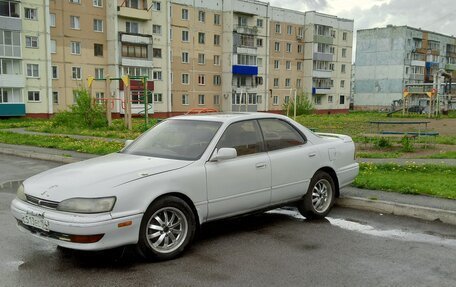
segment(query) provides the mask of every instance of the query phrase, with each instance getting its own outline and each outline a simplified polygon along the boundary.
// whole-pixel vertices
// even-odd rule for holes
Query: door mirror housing
[[[211,162],[223,160],[232,159],[237,157],[237,152],[235,148],[221,148],[217,150],[216,150],[211,158]]]
[[[126,140],[124,146],[124,148],[128,147],[134,140]]]

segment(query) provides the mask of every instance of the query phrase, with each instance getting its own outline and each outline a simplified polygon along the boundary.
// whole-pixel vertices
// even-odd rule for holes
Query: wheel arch
[[[321,171],[326,173],[330,175],[334,182],[336,191],[336,197],[337,199],[340,195],[339,181],[338,180],[337,175],[333,168],[326,166],[327,167],[323,167],[316,171],[315,174],[316,174]]]
[[[159,196],[154,199],[148,206],[149,207],[155,202],[160,199],[162,198],[171,196],[172,197],[176,197],[186,202],[192,211],[193,214],[195,218],[195,223],[198,231],[200,227],[200,221],[198,213],[194,204],[192,200],[186,195],[182,193],[176,192],[169,192],[171,193],[166,193]]]

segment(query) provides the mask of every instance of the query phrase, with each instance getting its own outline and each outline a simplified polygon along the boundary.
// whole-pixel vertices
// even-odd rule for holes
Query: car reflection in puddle
[[[350,220],[342,219],[338,218],[326,217],[324,222],[328,222],[332,225],[341,228],[345,230],[357,232],[368,235],[379,237],[411,242],[428,243],[456,247],[456,239],[446,236],[430,232],[422,233],[411,232],[397,229],[383,230],[378,229],[366,223],[355,222]],[[267,212],[273,214],[280,214],[289,216],[299,220],[305,220],[305,218],[296,210],[292,208],[281,208]]]

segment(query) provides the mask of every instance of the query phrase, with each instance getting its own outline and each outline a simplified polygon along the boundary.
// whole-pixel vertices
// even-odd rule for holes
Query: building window
[[[52,79],[58,79],[59,75],[58,70],[58,66],[53,66],[51,67],[52,69]]]
[[[335,54],[335,47],[331,46],[329,49],[330,53],[331,54]]]
[[[182,73],[182,84],[189,84],[189,74],[184,73],[183,75]]]
[[[94,46],[94,56],[103,56],[103,44],[99,44],[95,43]]]
[[[290,53],[292,50],[292,44],[290,43],[286,43],[286,51]]]
[[[198,43],[200,44],[204,44],[205,42],[205,33],[201,32],[199,32],[198,35]]]
[[[124,57],[137,58],[147,59],[148,57],[148,52],[147,45],[141,45],[129,43],[123,43],[122,46],[122,56]]]
[[[34,36],[27,36],[25,37],[26,41],[26,47],[29,48],[38,48],[38,37]]]
[[[81,4],[81,0],[70,0],[70,3],[77,4]]]
[[[189,63],[189,56],[188,52],[182,52],[182,63]]]
[[[93,0],[93,6],[96,7],[102,7],[103,5],[103,1],[101,0]]]
[[[256,99],[257,104],[261,104],[262,102],[262,95],[258,95],[257,94]]]
[[[341,73],[346,73],[346,66],[347,65],[343,64],[341,66]]]
[[[299,61],[297,63],[297,70],[299,71],[303,70],[302,69],[303,62]]]
[[[221,15],[219,14],[214,14],[214,25],[221,25]]]
[[[199,74],[198,77],[198,84],[201,85],[205,85],[205,76],[203,74]]]
[[[336,31],[335,30],[331,30],[331,36],[332,38],[336,38]]]
[[[38,78],[39,76],[39,65],[37,64],[28,64],[26,65],[27,69],[27,77]]]
[[[152,25],[152,33],[154,34],[161,35],[162,32],[161,25],[157,25],[156,24]]]
[[[219,46],[220,44],[220,35],[215,34],[214,37],[214,45]]]
[[[159,1],[152,1],[152,10],[157,11],[161,11],[161,2]]]
[[[276,52],[279,52],[280,50],[280,43],[279,42],[275,42],[274,44],[274,48]]]
[[[81,73],[82,75],[81,71],[81,67],[72,67],[72,79],[75,80],[81,80],[82,76]]]
[[[189,40],[189,31],[184,30],[183,32],[182,30],[182,41],[184,42],[188,42]]]
[[[78,16],[70,16],[70,27],[73,29],[80,29],[80,17]]]
[[[154,71],[153,74],[153,80],[157,80],[161,81],[162,79],[162,71]]]
[[[49,51],[53,54],[57,53],[56,52],[56,40],[50,40],[50,50],[52,51]]]
[[[286,68],[287,70],[291,70],[291,61],[286,61]]]
[[[97,104],[102,104],[104,103],[102,99],[106,98],[104,96],[104,92],[96,92],[95,95],[96,100]]]
[[[203,22],[205,22],[205,12],[203,11],[199,11],[198,16],[198,21]]]
[[[56,27],[56,14],[52,13],[50,13],[50,27]]]
[[[205,64],[205,54],[201,53],[199,53],[198,56],[198,64]]]
[[[275,24],[275,33],[281,33],[281,25],[279,24]]]
[[[38,91],[28,91],[28,101],[31,102],[39,102],[40,100],[40,92]]]
[[[52,94],[52,98],[53,104],[58,104],[59,102],[59,92],[55,91],[53,91]]]
[[[342,48],[342,53],[341,51],[342,55],[342,58],[346,58],[346,50],[347,52],[346,48]]]
[[[262,67],[263,65],[263,59],[261,58],[257,58],[257,66]]]
[[[259,38],[258,37],[256,41],[257,47],[262,47],[263,45],[263,39]]]
[[[198,95],[198,105],[205,105],[205,95]]]
[[[316,96],[314,100],[315,105],[321,105],[321,96]]]
[[[214,85],[219,86],[221,85],[221,76],[219,75],[214,75],[213,79],[213,83]]]
[[[183,20],[188,20],[189,16],[189,12],[188,9],[182,9],[181,18]]]
[[[345,87],[345,80],[341,80],[340,83],[340,87],[343,88]]]
[[[96,32],[103,32],[103,20],[99,19],[93,19],[93,30]]]
[[[330,63],[329,66],[329,70],[334,71],[334,63]]]
[[[30,20],[38,20],[37,13],[37,9],[31,8],[26,8],[24,9],[25,19]]]
[[[76,55],[80,55],[81,51],[81,43],[79,42],[71,42],[70,47],[71,45],[71,54]]]
[[[298,53],[302,53],[303,51],[303,45],[299,44],[301,45],[298,45],[298,50],[297,48],[298,52]]]
[[[182,98],[182,105],[189,105],[189,95],[187,94],[183,94],[181,100]]]
[[[273,105],[278,105],[279,103],[279,97],[277,96],[273,96]]]
[[[345,103],[345,96],[344,95],[340,95],[339,102],[340,105],[344,105]]]
[[[220,95],[214,95],[213,98],[213,104],[216,105],[220,105]]]
[[[278,60],[274,60],[274,69],[279,69],[279,67],[280,61]]]
[[[301,88],[302,87],[302,83],[301,79],[297,79],[296,82],[296,86],[297,88]]]
[[[95,68],[95,78],[98,79],[103,79],[104,77],[104,69],[102,68]]]
[[[279,78],[275,78],[274,77],[273,82],[274,87],[278,87],[279,85]]]
[[[347,39],[347,32],[343,32],[342,39],[344,41],[348,40]]]
[[[290,35],[292,34],[292,27],[293,26],[289,25],[287,27],[287,34]]]
[[[153,101],[156,103],[162,103],[163,101],[163,97],[162,93],[154,93],[154,97]]]
[[[220,65],[220,56],[218,55],[214,55],[214,65]]]
[[[332,95],[328,95],[328,103],[333,103],[333,96]]]
[[[291,96],[285,96],[284,98],[284,102],[285,104],[289,103],[290,97]]]
[[[153,58],[162,58],[162,49],[158,48],[153,48]]]
[[[127,20],[126,25],[126,32],[129,33],[134,34],[138,34],[139,32],[139,24],[136,22],[128,22]]]
[[[263,19],[257,19],[257,27],[261,28],[262,26],[263,28]]]
[[[21,3],[15,3],[20,1],[8,1],[7,0],[5,4],[3,0],[0,6],[0,16],[9,17],[19,18],[20,17],[19,12],[19,4]]]
[[[291,82],[290,78],[286,78],[285,81],[285,87],[287,87],[287,88],[291,86]]]

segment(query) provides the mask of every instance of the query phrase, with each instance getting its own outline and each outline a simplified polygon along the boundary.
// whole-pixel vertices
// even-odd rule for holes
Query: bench
[[[389,135],[403,135],[418,136],[437,136],[440,134],[437,132],[407,132],[389,131],[380,131],[380,134]]]

